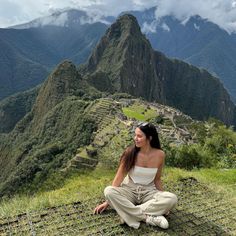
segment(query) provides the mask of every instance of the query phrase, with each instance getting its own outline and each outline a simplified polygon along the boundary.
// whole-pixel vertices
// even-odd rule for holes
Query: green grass
[[[199,171],[196,170],[192,172],[201,182],[208,184],[213,190],[225,193],[229,198],[231,198],[236,204],[236,169],[202,169]]]
[[[83,158],[88,158],[88,155],[86,149],[84,148],[85,149],[81,150],[82,151],[78,153],[79,156]]]
[[[171,181],[175,181],[178,179],[188,177],[192,177],[196,178],[199,182],[206,184],[212,191],[216,192],[220,192],[224,194],[227,198],[231,200],[236,204],[236,169],[198,169],[190,171],[184,170],[185,169],[166,167],[165,169],[164,176],[165,176]]]
[[[203,169],[199,171],[193,171],[194,174],[199,177],[201,181],[206,182],[207,182],[208,179],[210,179],[216,184],[229,186],[231,185],[235,185],[236,187],[236,169]]]
[[[74,173],[67,179],[62,187],[54,190],[46,191],[40,191],[33,196],[21,195],[16,196],[11,199],[5,199],[0,202],[0,217],[12,216],[21,213],[30,211],[39,210],[43,208],[50,207],[82,200],[86,200],[92,198],[98,198],[102,197],[105,186],[110,185],[115,175],[115,170],[100,168],[93,171],[85,173]],[[236,189],[235,185],[236,181],[236,169],[223,170],[207,169],[188,171],[182,169],[166,167],[163,173],[164,188],[168,190],[167,182],[177,183],[180,178],[193,177],[199,181],[206,184],[209,187],[215,192],[222,192],[225,196],[236,204]]]
[[[34,210],[38,210],[43,208],[50,207],[70,203],[76,201],[85,200],[90,198],[99,197],[103,195],[103,191],[104,187],[110,184],[114,175],[114,170],[107,170],[97,169],[96,171],[90,172],[79,173],[75,173],[67,180],[65,182],[64,186],[60,188],[54,190],[36,193],[34,196],[20,195],[16,196],[11,199],[5,199],[0,202],[0,217],[12,216],[20,213]]]
[[[131,106],[122,108],[123,113],[129,118],[134,118],[140,121],[146,121],[157,116],[157,112],[153,109],[149,108],[148,110],[147,108],[148,107],[143,104],[141,104],[136,102],[132,105]],[[146,109],[146,112],[145,110]]]

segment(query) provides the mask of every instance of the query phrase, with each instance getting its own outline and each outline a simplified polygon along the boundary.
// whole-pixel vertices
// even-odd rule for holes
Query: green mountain
[[[80,83],[80,77],[76,70],[75,66],[68,62],[65,62],[58,66],[58,67],[41,87],[32,110],[25,115],[23,119],[18,122],[13,131],[0,137],[1,141],[0,147],[1,153],[0,160],[1,166],[0,183],[1,195],[6,194],[10,194],[14,192],[24,184],[31,181],[35,178],[39,179],[44,178],[51,171],[61,166],[67,159],[71,158],[72,153],[79,147],[90,143],[91,135],[96,126],[94,121],[91,120],[86,112],[86,107],[91,103],[82,100],[74,95]]]
[[[88,60],[87,64],[80,68],[81,72],[93,86],[104,91],[125,92],[137,97],[142,97],[150,101],[154,101],[175,107],[186,113],[194,118],[201,119],[205,119],[208,117],[215,117],[227,124],[235,124],[236,120],[235,116],[236,112],[235,107],[225,89],[218,79],[214,77],[206,71],[190,65],[181,61],[169,59],[161,53],[153,50],[149,42],[141,32],[138,24],[135,18],[131,15],[124,15],[119,18],[106,32]]]
[[[14,93],[31,88],[41,83],[47,76],[54,66],[66,59],[72,60],[76,65],[85,62],[94,47],[104,33],[110,23],[115,21],[115,17],[104,17],[98,21],[83,11],[71,9],[58,12],[44,18],[40,18],[26,24],[20,25],[7,29],[0,29],[0,68],[2,72],[0,76],[0,100]],[[235,102],[235,88],[236,86],[234,78],[236,67],[234,60],[236,53],[234,46],[236,37],[235,34],[229,34],[211,22],[205,20],[198,16],[193,16],[183,23],[172,16],[166,16],[157,21],[155,17],[155,7],[144,11],[130,11],[136,17],[143,31],[154,49],[162,52],[169,57],[174,57],[192,64],[206,69],[221,80]]]
[[[127,125],[131,122],[126,120],[126,114],[127,110],[122,111],[122,107],[129,105],[138,106],[142,113],[141,119],[153,119],[166,109],[162,107],[158,107],[148,108],[149,105],[144,103],[140,105],[131,100],[130,95],[120,94],[114,94],[107,98],[107,94],[100,92],[89,85],[85,79],[83,79],[76,68],[71,62],[65,61],[58,66],[41,87],[34,91],[23,94],[30,102],[28,105],[29,112],[17,123],[12,131],[6,134],[0,134],[0,195],[11,195],[26,187],[34,191],[49,177],[59,170],[61,170],[65,173],[70,173],[71,168],[94,168],[99,162],[109,166],[114,166],[119,158],[119,154],[125,146],[132,142],[132,127],[138,124]],[[189,140],[189,133],[184,135],[180,129],[176,134],[176,137],[168,135],[174,129],[166,127],[171,124],[170,118],[161,118],[163,121],[163,135],[171,142],[176,142]],[[174,112],[172,120],[177,119],[177,112]],[[21,101],[19,97],[15,97],[16,103]],[[32,92],[37,96],[31,98]],[[186,121],[191,119],[183,119]]]
[[[39,46],[37,42],[33,47],[29,39],[29,35],[25,34],[22,35],[23,32],[19,32],[15,30],[0,29],[0,69],[1,73],[0,78],[0,100],[15,93],[29,89],[41,83],[46,77],[49,72],[49,67],[38,62],[39,61],[33,60],[28,56],[26,56],[27,52],[28,51],[23,48],[28,46],[28,50],[31,51],[31,55],[35,53],[34,47]]]
[[[31,111],[31,109],[34,104],[36,97],[38,94],[39,87],[36,87],[32,89],[25,92],[19,93],[12,96],[6,98],[0,102],[0,133],[7,133],[11,131],[15,126],[17,122],[21,120],[27,113]]]
[[[187,62],[198,67],[204,68],[211,73],[220,79],[232,97],[232,98],[235,103],[236,93],[236,80],[235,82],[236,65],[235,61],[236,55],[235,43],[236,37],[235,33],[229,33],[212,22],[199,16],[192,16],[184,21],[176,19],[175,17],[170,15],[162,17],[157,21],[155,14],[156,7],[142,11],[133,11],[129,12],[136,17],[141,27],[150,41],[154,49],[162,52],[169,57],[177,58]]]
[[[107,27],[107,26],[101,23],[97,22],[93,24],[79,24],[78,20],[75,27],[75,23],[67,26],[49,25],[42,25],[41,27],[17,29],[10,28],[6,29],[0,29],[0,68],[1,72],[0,77],[0,100],[15,93],[27,90],[43,82],[47,77],[52,68],[62,61],[68,59],[72,60],[74,63],[79,64],[86,61],[91,50],[96,44]],[[75,13],[80,14],[71,10],[67,12],[68,17],[75,17]]]
[[[172,61],[161,54],[152,50],[148,41],[141,33],[136,20],[133,16],[125,15],[118,19],[107,32],[89,59],[88,63],[78,69],[72,62],[66,61],[59,65],[39,88],[22,95],[24,102],[21,102],[20,96],[15,97],[15,104],[23,104],[25,110],[21,114],[22,118],[18,118],[10,125],[3,128],[7,129],[15,123],[13,130],[5,134],[0,134],[0,196],[11,195],[19,191],[26,190],[34,192],[49,178],[59,170],[67,175],[74,168],[84,169],[93,168],[99,163],[113,167],[117,164],[120,154],[125,147],[131,143],[133,130],[139,120],[144,121],[149,120],[159,125],[163,143],[167,148],[170,143],[176,145],[194,143],[196,139],[195,134],[199,129],[202,135],[208,137],[206,132],[197,126],[192,128],[193,120],[176,109],[159,104],[173,102],[177,107],[181,105],[188,105],[188,99],[193,98],[191,105],[196,109],[195,101],[201,111],[205,110],[203,98],[196,95],[203,93],[205,101],[209,101],[210,91],[206,97],[207,87],[215,84],[215,103],[211,104],[213,108],[219,111],[217,100],[227,96],[217,79],[207,73],[180,61]],[[174,163],[189,167],[189,162],[199,167],[205,158],[198,154],[199,163],[190,159],[188,164],[181,157]],[[178,98],[175,88],[180,83],[180,88],[182,94]],[[9,117],[13,115],[18,105],[15,105],[9,113]],[[133,99],[140,96],[150,102],[147,102]],[[230,114],[222,107],[226,117],[230,120]],[[229,139],[227,145],[235,142]],[[189,157],[195,157],[190,150]],[[226,136],[233,136],[229,131]],[[171,86],[173,92],[166,86]],[[224,104],[230,108],[230,104]],[[204,116],[210,116],[206,112]]]

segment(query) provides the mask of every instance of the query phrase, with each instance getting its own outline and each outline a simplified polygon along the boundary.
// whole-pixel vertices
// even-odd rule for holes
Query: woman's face
[[[146,135],[142,132],[140,128],[136,128],[135,130],[135,134],[134,139],[136,147],[142,147],[146,146],[149,142],[149,139],[147,139]]]

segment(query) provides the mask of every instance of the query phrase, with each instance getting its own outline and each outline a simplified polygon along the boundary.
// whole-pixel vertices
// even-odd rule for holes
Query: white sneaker
[[[148,215],[146,219],[146,223],[153,226],[158,226],[163,229],[167,229],[169,227],[169,223],[168,222],[164,216],[154,216]]]

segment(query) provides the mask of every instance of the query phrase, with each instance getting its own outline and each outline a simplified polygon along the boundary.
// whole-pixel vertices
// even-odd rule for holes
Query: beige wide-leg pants
[[[175,206],[177,202],[177,198],[175,194],[168,192],[164,192],[157,190],[153,182],[147,185],[135,184],[129,176],[126,176],[120,187],[109,186],[105,188],[104,193],[106,199],[111,207],[116,210],[118,214],[124,221],[129,226],[137,229],[140,225],[140,221],[145,221],[146,215],[152,215],[159,216],[165,214]]]

